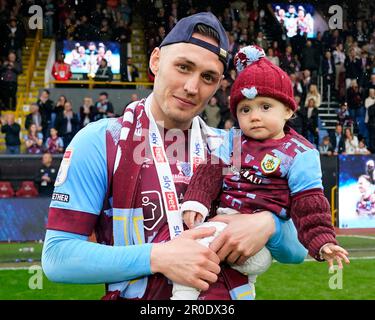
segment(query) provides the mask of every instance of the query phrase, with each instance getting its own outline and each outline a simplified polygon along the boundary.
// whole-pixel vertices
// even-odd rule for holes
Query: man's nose
[[[199,76],[194,74],[189,77],[185,84],[184,88],[185,92],[189,95],[196,95],[198,92],[199,80]]]

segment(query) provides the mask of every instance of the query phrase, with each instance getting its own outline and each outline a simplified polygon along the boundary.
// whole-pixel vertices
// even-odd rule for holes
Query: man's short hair
[[[107,97],[108,97],[108,93],[106,92],[102,92],[98,95],[102,96],[103,95]]]

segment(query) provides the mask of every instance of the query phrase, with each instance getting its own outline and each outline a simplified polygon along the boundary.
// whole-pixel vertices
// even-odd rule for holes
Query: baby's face
[[[246,136],[256,140],[275,139],[280,139],[284,137],[284,127],[287,120],[290,119],[293,114],[292,110],[279,101],[272,98],[259,96],[253,99],[243,99],[237,106],[237,116],[240,128]]]

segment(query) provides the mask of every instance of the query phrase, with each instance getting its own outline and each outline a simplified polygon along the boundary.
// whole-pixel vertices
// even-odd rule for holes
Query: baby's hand
[[[199,213],[194,211],[184,211],[183,214],[183,219],[188,228],[191,229],[196,225],[202,222],[203,218],[202,214]]]
[[[321,257],[327,261],[330,269],[333,268],[334,259],[335,261],[336,259],[339,269],[343,269],[342,260],[344,260],[348,265],[350,262],[347,256],[350,254],[346,251],[346,250],[339,246],[334,244],[329,243],[329,244],[324,245],[321,250]]]

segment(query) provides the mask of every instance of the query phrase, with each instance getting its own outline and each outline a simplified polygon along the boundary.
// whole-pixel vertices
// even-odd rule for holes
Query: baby
[[[266,209],[282,219],[292,218],[297,229],[300,242],[308,249],[310,255],[318,261],[326,260],[331,268],[335,259],[341,269],[343,260],[349,264],[347,251],[339,246],[335,238],[335,233],[331,221],[330,206],[323,193],[319,153],[312,144],[288,126],[287,122],[293,115],[297,107],[294,99],[291,81],[286,73],[266,59],[263,49],[255,46],[248,46],[240,50],[234,58],[238,74],[231,90],[230,108],[233,116],[238,120],[242,133],[240,144],[234,143],[232,150],[241,150],[241,166],[236,168],[234,158],[228,163],[213,162],[215,154],[211,154],[211,159],[199,166],[190,183],[181,208],[185,223],[190,229],[204,221],[211,207],[211,202],[220,197],[220,207],[217,212],[223,214],[231,213],[252,214]],[[254,288],[256,275],[266,271],[271,261],[271,255],[266,247],[247,260],[244,265],[233,268],[248,275],[250,287]],[[174,284],[172,299],[197,299],[199,294],[197,290]],[[216,236],[227,226],[221,222],[209,222],[217,227]],[[232,172],[223,176],[223,168],[230,166]],[[209,245],[213,237],[204,244]]]

